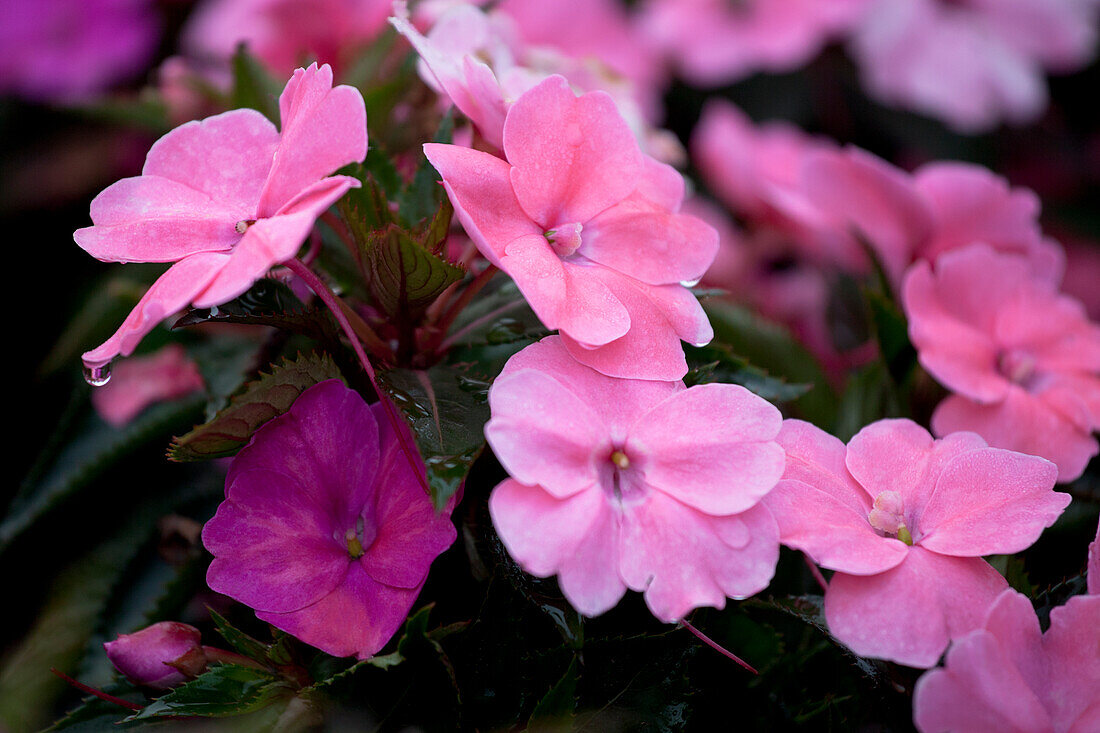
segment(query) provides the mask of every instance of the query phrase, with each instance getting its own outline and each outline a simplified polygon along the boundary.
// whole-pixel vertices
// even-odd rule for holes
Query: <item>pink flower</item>
[[[778,558],[778,538],[773,518],[759,502],[783,473],[783,451],[774,441],[782,420],[776,408],[738,385],[711,384],[685,388],[683,383],[612,379],[573,360],[559,337],[552,336],[521,351],[509,361],[489,392],[492,417],[485,434],[496,455],[512,477],[496,487],[489,500],[494,526],[512,557],[527,571],[542,578],[556,574],[565,597],[582,613],[593,617],[615,606],[628,588],[644,593],[647,605],[658,619],[673,623],[698,606],[724,607],[726,597],[745,598],[768,586]]]
[[[438,516],[403,453],[380,402],[368,407],[359,395],[334,379],[303,391],[288,412],[264,425],[234,460],[226,480],[226,499],[203,529],[203,544],[215,556],[207,575],[208,586],[256,609],[257,617],[332,655],[369,657],[382,648],[404,621],[427,577],[430,564],[457,537],[448,512]]]
[[[985,555],[1020,552],[1034,542],[1070,502],[1070,496],[1052,491],[1057,469],[1044,459],[992,448],[973,433],[956,433],[935,442],[925,429],[908,420],[882,420],[865,427],[847,445],[808,423],[787,419],[778,439],[788,453],[785,477],[764,501],[778,522],[782,544],[804,551],[820,566],[834,570],[825,595],[825,615],[831,633],[858,655],[886,659],[917,668],[934,665],[950,641],[978,627],[988,607],[1007,584],[981,557]]]
[[[862,14],[869,0],[742,0],[732,5],[726,0],[651,0],[645,4],[644,26],[656,44],[672,56],[685,78],[696,84],[715,86],[731,82],[758,71],[780,72],[793,70],[810,61],[830,38],[850,27]]]
[[[914,695],[914,722],[921,732],[981,733],[994,730],[1024,733],[1064,733],[1100,730],[1100,595],[1072,596],[1064,606],[1050,610],[1050,626],[1044,634],[1029,598],[1012,590],[1004,590],[986,614],[983,625],[954,642],[947,655],[945,666],[929,671],[918,680]]]
[[[154,624],[132,634],[122,634],[114,641],[104,643],[104,648],[111,663],[134,684],[160,689],[167,689],[183,683],[203,670],[208,662],[201,643],[201,632],[194,627],[180,622],[165,621]],[[188,676],[183,670],[194,673]]]
[[[351,54],[381,33],[392,5],[392,0],[208,0],[195,10],[183,32],[182,43],[189,54],[199,58],[226,60],[232,56],[241,42],[246,43],[251,53],[280,75],[290,73],[296,66],[308,60],[329,64],[339,69],[352,61]]]
[[[1058,464],[1061,482],[1079,477],[1088,461],[1100,448],[1091,433],[1100,426],[1100,327],[1089,321],[1080,302],[1059,293],[1049,280],[1036,277],[1025,258],[995,252],[983,243],[939,256],[934,269],[927,263],[918,263],[906,274],[902,299],[910,321],[909,330],[923,367],[953,393],[938,406],[931,421],[937,436],[964,429],[979,433],[992,445],[1042,456]]]
[[[102,367],[119,354],[127,356],[159,321],[191,304],[200,308],[218,305],[242,294],[273,265],[293,258],[319,215],[358,182],[347,176],[326,176],[346,164],[366,157],[365,106],[358,91],[345,85],[332,88],[332,69],[314,66],[296,71],[280,98],[282,133],[256,110],[240,109],[182,125],[159,139],[149,151],[141,176],[121,180],[101,192],[91,203],[92,227],[76,230],[75,241],[99,260],[122,262],[176,262],[151,287],[115,334],[102,345],[82,356],[88,369]]]
[[[118,427],[126,424],[149,406],[158,402],[176,399],[204,389],[204,382],[196,364],[188,357],[185,350],[179,344],[171,344],[150,355],[133,358],[119,365],[113,372],[110,383],[92,392],[92,404],[100,416],[111,425]]]
[[[1087,570],[1086,573],[1088,594],[1100,595],[1100,526],[1098,526],[1096,539],[1089,545]]]
[[[146,0],[4,0],[0,6],[0,94],[15,93],[35,100],[68,102],[79,101],[102,92],[115,83],[132,79],[146,69],[156,50],[160,23],[152,1]]]
[[[698,280],[715,257],[718,233],[696,218],[678,213],[684,194],[683,178],[670,167],[643,156],[609,96],[597,91],[576,98],[564,78],[555,75],[522,96],[510,109],[504,128],[504,160],[476,150],[437,144],[424,145],[427,157],[439,171],[461,222],[484,256],[512,277],[544,325],[560,331],[565,346],[575,358],[610,376],[653,379],[680,379],[688,370],[679,340],[701,345],[712,339],[712,330],[697,300],[680,282]]]
[[[939,118],[960,132],[973,133],[987,131],[1003,120],[1019,124],[1035,120],[1048,106],[1044,71],[1070,71],[1083,65],[1093,56],[1096,38],[1097,4],[1089,0],[877,0],[853,36],[853,52],[860,63],[864,82],[870,93],[886,104],[901,106]]]

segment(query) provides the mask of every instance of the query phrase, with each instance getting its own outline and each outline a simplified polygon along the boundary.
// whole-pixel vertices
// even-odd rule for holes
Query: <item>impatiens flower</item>
[[[961,132],[976,133],[988,130],[1003,120],[1019,124],[1035,120],[1048,106],[1044,71],[1070,71],[1083,65],[1094,55],[1098,5],[1091,0],[876,0],[853,36],[853,53],[859,61],[867,90],[884,103],[906,107],[938,118]]]
[[[953,393],[938,406],[932,418],[932,428],[939,436],[963,429],[975,432],[995,446],[1042,456],[1058,464],[1060,481],[1070,481],[1081,474],[1090,458],[1100,450],[1092,432],[1100,426],[1100,327],[1089,321],[1080,303],[1059,293],[1047,279],[1036,277],[1025,258],[997,253],[983,243],[939,256],[934,268],[923,261],[912,268],[904,281],[903,298],[911,336],[923,367]]]
[[[425,154],[440,173],[459,219],[484,256],[512,277],[544,324],[562,334],[562,343],[575,358],[609,376],[667,380],[680,378],[688,371],[680,341],[703,345],[713,337],[711,326],[693,294],[679,283],[700,278],[716,255],[718,233],[700,220],[678,212],[684,195],[684,180],[675,170],[643,155],[609,96],[598,91],[576,97],[563,77],[553,76],[523,95],[508,111],[503,138],[505,160],[476,150],[441,144],[425,144]]]
[[[779,556],[776,524],[759,500],[772,489],[783,470],[783,452],[774,439],[782,421],[777,408],[737,385],[711,384],[685,388],[683,383],[614,379],[574,361],[559,338],[552,336],[521,351],[509,361],[489,392],[492,414],[485,435],[510,477],[494,489],[489,504],[495,528],[508,551],[525,570],[542,578],[556,574],[564,595],[580,613],[593,617],[614,607],[628,588],[644,593],[647,605],[658,619],[673,623],[698,606],[724,607],[726,597],[744,598],[767,587]]]
[[[34,100],[68,102],[80,101],[104,91],[114,83],[134,79],[146,69],[156,50],[160,24],[153,1],[147,0],[3,0],[0,7],[0,94],[14,93]]]
[[[319,215],[358,182],[348,176],[329,176],[334,170],[365,157],[367,141],[364,103],[358,91],[347,86],[332,87],[332,70],[325,66],[297,70],[280,97],[281,133],[260,112],[243,108],[182,125],[164,136],[150,148],[141,176],[120,180],[99,194],[91,204],[92,227],[76,230],[75,241],[99,260],[122,262],[176,262],[151,287],[115,334],[102,345],[82,356],[88,369],[100,368],[120,354],[126,357],[158,322],[190,304],[200,308],[218,305],[242,294],[274,265],[293,258]]]
[[[788,453],[785,477],[764,501],[778,522],[783,544],[803,551],[821,566],[835,571],[825,595],[825,616],[831,633],[858,655],[886,659],[917,668],[934,665],[950,641],[980,626],[988,607],[1008,584],[981,556],[1019,552],[1034,543],[1044,528],[1051,525],[1070,501],[1070,496],[1052,491],[1057,468],[1045,459],[990,447],[973,433],[956,433],[935,441],[923,428],[908,420],[881,420],[864,428],[847,445],[806,422],[787,420],[778,439]]]
[[[249,51],[280,76],[289,73],[297,66],[311,60],[343,68],[354,60],[354,53],[384,30],[393,0],[207,0],[195,10],[183,32],[182,43],[188,54],[200,59],[229,60],[241,43],[247,44]]]
[[[945,666],[925,673],[917,683],[914,694],[914,722],[921,733],[984,733],[988,731],[1013,731],[1019,733],[1083,733],[1100,730],[1100,595],[1075,596],[1050,612],[1050,626],[1044,634],[1029,598],[1013,590],[1005,590],[986,614],[982,626],[954,642],[948,653]]]
[[[92,393],[92,404],[100,416],[109,423],[117,427],[127,423],[150,405],[162,401],[176,399],[204,388],[204,382],[196,364],[188,357],[185,350],[179,344],[172,344],[151,355],[128,360],[114,370],[110,382]]]
[[[663,49],[673,58],[684,77],[693,83],[712,86],[725,84],[759,71],[780,72],[796,69],[812,59],[830,38],[850,27],[864,11],[870,0],[740,0],[732,3],[727,0],[650,0],[645,6],[644,27],[658,47]]]
[[[1096,539],[1090,544],[1088,554],[1088,561],[1086,573],[1087,585],[1088,593],[1096,595],[1100,595],[1100,526],[1098,526]]]
[[[194,627],[180,622],[164,621],[152,625],[132,634],[123,634],[113,641],[104,643],[104,648],[111,663],[134,684],[160,689],[167,689],[185,682],[199,673],[206,667],[207,661],[201,642],[201,632]]]
[[[448,514],[438,515],[404,454],[380,403],[367,406],[359,395],[334,379],[303,391],[289,411],[264,425],[234,460],[227,475],[225,500],[203,530],[203,544],[215,556],[206,576],[209,587],[256,609],[257,617],[330,654],[366,658],[380,650],[402,624],[426,579],[430,564],[457,536]]]

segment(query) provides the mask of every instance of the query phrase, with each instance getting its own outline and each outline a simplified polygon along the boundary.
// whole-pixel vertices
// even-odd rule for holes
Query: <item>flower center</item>
[[[245,234],[249,227],[256,223],[257,219],[249,219],[247,220],[242,220],[238,221],[235,225],[235,231],[239,234]]]
[[[558,226],[543,233],[557,255],[563,258],[573,254],[581,244],[581,238],[582,224],[574,222]]]
[[[645,490],[639,480],[637,460],[632,460],[622,448],[615,448],[608,456],[601,472],[604,478],[609,498],[619,505],[632,503],[641,499],[645,494]]]
[[[897,538],[907,545],[913,545],[913,538],[905,523],[903,502],[899,494],[893,491],[884,491],[877,495],[874,501],[872,510],[868,513],[868,520],[872,527],[883,532],[888,536]]]
[[[1001,352],[997,360],[997,370],[1008,380],[1025,387],[1036,375],[1037,362],[1034,356],[1025,350],[1013,348]]]
[[[361,558],[373,543],[377,534],[377,530],[373,523],[368,526],[364,519],[361,515],[357,520],[355,526],[347,529],[344,536],[349,557],[355,559]]]

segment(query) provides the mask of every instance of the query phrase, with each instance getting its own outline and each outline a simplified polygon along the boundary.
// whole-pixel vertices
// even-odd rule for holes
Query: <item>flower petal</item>
[[[1045,701],[1053,719],[1056,730],[1089,731],[1100,719],[1100,626],[1100,596],[1072,596],[1063,606],[1052,609],[1050,615],[1050,626],[1043,638],[1043,647],[1051,663],[1050,691]]]

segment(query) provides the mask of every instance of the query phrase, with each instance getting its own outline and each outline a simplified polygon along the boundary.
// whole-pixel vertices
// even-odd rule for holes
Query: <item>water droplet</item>
[[[90,367],[85,365],[83,369],[83,377],[88,384],[94,387],[100,387],[105,385],[111,380],[111,362],[104,363],[106,364]]]
[[[680,283],[682,287],[688,288],[692,288],[696,286],[701,280],[701,278],[695,278],[697,279],[681,281]]]

